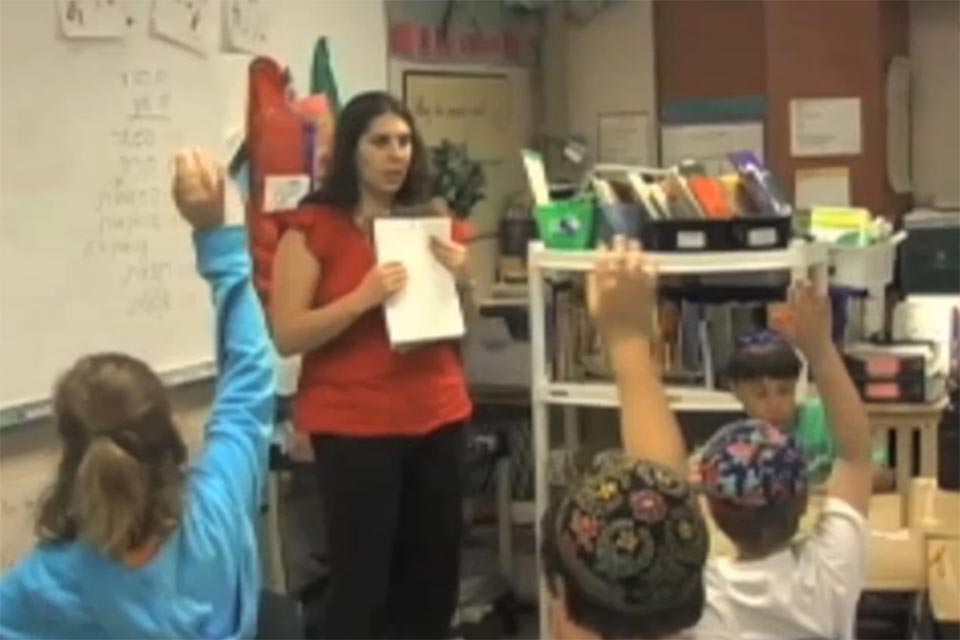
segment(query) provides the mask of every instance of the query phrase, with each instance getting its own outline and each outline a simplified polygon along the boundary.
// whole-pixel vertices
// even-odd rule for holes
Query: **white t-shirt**
[[[710,639],[753,640],[826,638],[847,640],[852,639],[857,604],[866,578],[866,563],[869,527],[865,517],[845,502],[836,498],[827,498],[815,528],[810,536],[771,556],[758,560],[742,561],[731,558],[718,558],[710,561],[705,569],[706,606],[697,629],[697,638]]]

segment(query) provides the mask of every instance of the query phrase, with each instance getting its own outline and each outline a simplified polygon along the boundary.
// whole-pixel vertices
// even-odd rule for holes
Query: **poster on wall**
[[[211,8],[211,0],[154,0],[152,7],[151,22],[153,33],[163,39],[183,46],[205,56],[209,47],[208,39]]]
[[[799,209],[803,209],[821,206],[831,206],[846,207],[851,205],[850,172],[848,166],[835,166],[798,169],[795,175],[795,206]]]
[[[63,36],[69,39],[117,39],[123,37],[126,17],[121,0],[59,0],[57,4],[60,25]]]
[[[651,165],[651,159],[649,133],[649,118],[646,112],[632,112],[628,113],[601,113],[598,118],[598,160],[603,163],[609,163],[631,165]]]
[[[842,98],[818,98],[794,99],[790,101],[791,156],[798,157],[854,156],[862,153],[861,102],[860,97],[844,97]]]
[[[223,16],[225,37],[224,48],[228,51],[238,51],[252,53],[258,53],[262,48],[266,40],[266,13],[264,4],[259,0],[227,0],[224,6]]]
[[[505,75],[443,73],[408,71],[403,75],[403,93],[405,102],[412,112],[432,155],[433,169],[445,187],[453,183],[459,198],[470,209],[458,213],[469,213],[469,219],[478,233],[494,232],[510,197],[526,187],[517,138],[513,98],[510,82]]]
[[[740,151],[752,151],[762,159],[764,154],[764,125],[762,121],[704,124],[685,124],[665,125],[661,126],[661,138],[662,166],[666,167],[677,164],[685,160],[695,160],[701,163],[711,175],[720,175],[731,172],[733,168],[727,158],[728,153]]]

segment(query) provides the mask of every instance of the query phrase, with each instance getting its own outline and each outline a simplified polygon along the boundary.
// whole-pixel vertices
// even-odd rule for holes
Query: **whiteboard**
[[[200,145],[221,152],[226,138],[244,123],[248,54],[223,52],[222,2],[208,0],[198,39],[207,45],[203,52],[155,37],[151,30],[153,3],[145,0],[122,1],[126,17],[121,39],[66,39],[61,33],[56,0],[1,0],[0,9],[0,331],[0,412],[45,400],[57,375],[84,353],[106,350],[124,351],[143,359],[171,381],[184,372],[203,375],[212,359],[212,320],[207,286],[196,275],[188,228],[176,215],[169,199],[172,151],[183,145]],[[263,39],[260,50],[289,64],[301,91],[305,88],[313,44],[321,34],[329,38],[342,95],[386,86],[386,26],[381,1],[325,0],[272,0],[263,3]]]

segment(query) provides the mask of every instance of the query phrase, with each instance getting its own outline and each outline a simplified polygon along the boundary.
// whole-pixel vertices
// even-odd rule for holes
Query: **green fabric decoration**
[[[322,94],[326,95],[332,112],[335,116],[339,113],[340,105],[338,86],[332,67],[331,56],[326,37],[319,37],[315,43],[311,74],[311,94]]]

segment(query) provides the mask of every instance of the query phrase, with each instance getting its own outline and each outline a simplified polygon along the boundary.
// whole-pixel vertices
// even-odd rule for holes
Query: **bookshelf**
[[[615,408],[619,406],[616,387],[612,382],[570,382],[553,380],[547,354],[547,278],[553,275],[590,271],[598,255],[592,251],[558,251],[545,248],[542,242],[532,242],[528,254],[528,277],[531,350],[531,417],[533,433],[535,506],[535,522],[539,522],[546,508],[549,495],[549,471],[551,463],[549,411],[551,406],[562,406],[563,451],[574,451],[579,445],[578,408],[598,407]],[[781,271],[789,272],[791,281],[806,277],[825,286],[827,281],[828,255],[826,245],[795,240],[789,246],[776,250],[690,253],[648,253],[662,275],[760,274]],[[741,406],[730,393],[713,389],[668,385],[667,392],[674,410],[686,412],[737,412]],[[540,575],[540,636],[545,637],[547,620],[546,613],[547,593]],[[805,397],[808,392],[805,376],[801,376],[797,394]],[[539,527],[536,527],[538,549],[541,542]]]

